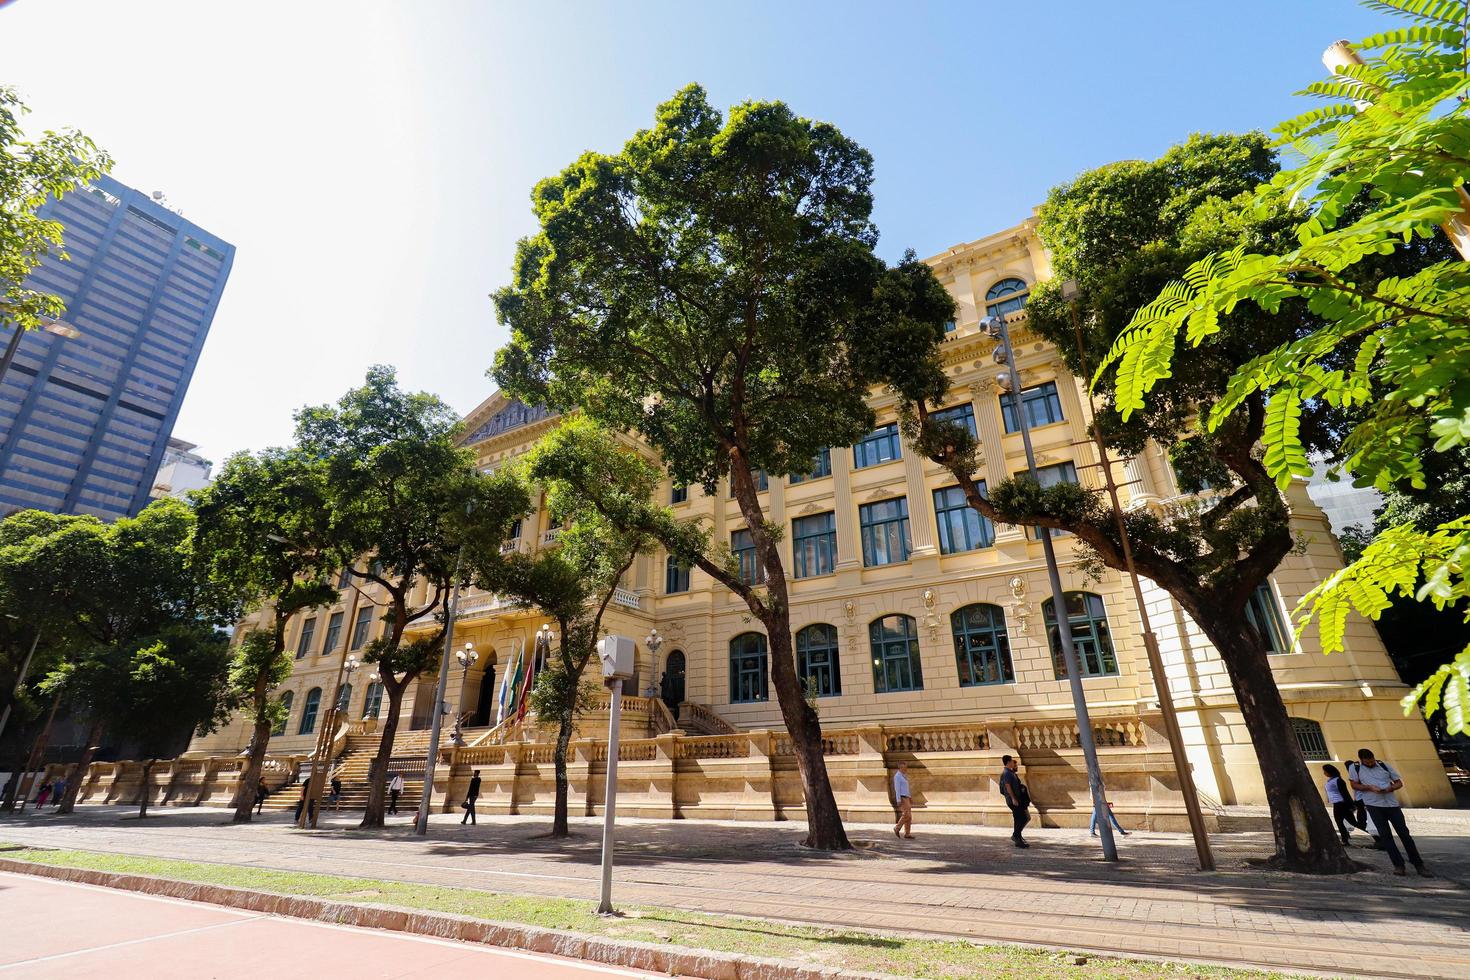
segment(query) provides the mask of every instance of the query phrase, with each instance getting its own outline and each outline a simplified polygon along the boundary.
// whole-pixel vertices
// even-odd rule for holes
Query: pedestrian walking
[[[466,811],[461,823],[477,824],[475,805],[480,792],[481,781],[480,770],[475,770],[469,783],[465,799],[460,806]]]
[[[907,775],[907,762],[900,762],[893,778],[893,786],[897,820],[894,826],[895,836],[913,840],[912,827],[912,804],[910,787]]]
[[[52,798],[52,806],[58,806],[64,796],[66,788],[66,781],[64,777],[56,780],[53,787]]]
[[[1110,802],[1106,802],[1107,814],[1113,828],[1119,832],[1122,836],[1128,836],[1129,832],[1122,827],[1115,815],[1113,811],[1113,804]],[[1090,835],[1094,837],[1098,836],[1097,823],[1097,813],[1094,808],[1090,826]]]
[[[330,797],[334,810],[340,809],[340,804],[342,793],[342,782],[339,776],[334,775],[331,780],[330,784],[331,788]]]
[[[52,789],[52,784],[43,782],[38,793],[36,801],[36,809],[41,810],[46,804],[51,795]]]
[[[1368,814],[1361,792],[1352,789],[1352,796],[1355,818],[1354,824],[1364,829],[1371,837],[1373,841],[1372,847],[1379,850],[1383,850],[1384,846],[1381,833],[1377,825]],[[1348,775],[1348,782],[1353,778],[1357,763],[1351,760],[1344,760],[1343,766]]]
[[[1392,838],[1395,832],[1404,846],[1409,862],[1413,864],[1421,877],[1435,877],[1427,869],[1408,830],[1396,792],[1403,788],[1402,780],[1388,763],[1378,761],[1371,750],[1364,748],[1359,750],[1359,763],[1353,771],[1352,786],[1361,792],[1369,815],[1378,827],[1384,847],[1394,867],[1394,874],[1400,876],[1406,875],[1404,859]]]
[[[1030,820],[1030,798],[1028,790],[1017,774],[1018,762],[1013,756],[1008,754],[1002,756],[1003,770],[1000,779],[1000,789],[1013,816],[1013,831],[1011,838],[1017,848],[1026,848],[1030,845],[1024,840],[1022,832]]]
[[[260,778],[257,783],[255,798],[255,809],[257,816],[263,811],[263,805],[269,794],[269,789],[264,779]]]
[[[404,790],[404,781],[401,773],[395,773],[389,784],[389,792],[390,800],[388,813],[395,815],[398,813],[397,806],[398,800],[401,794]]]
[[[312,780],[308,779],[302,783],[301,794],[295,809],[295,820],[299,822],[301,817],[303,807],[307,807],[308,819],[315,820],[315,800],[309,800],[309,792]]]
[[[1350,845],[1350,826],[1366,832],[1366,812],[1360,816],[1352,791],[1335,765],[1325,763],[1321,768],[1326,777],[1324,788],[1327,799],[1332,808],[1334,818],[1344,846]]]

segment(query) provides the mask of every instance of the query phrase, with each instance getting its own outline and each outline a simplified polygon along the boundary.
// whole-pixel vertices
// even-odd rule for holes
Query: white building
[[[151,497],[155,499],[167,496],[181,498],[189,491],[201,489],[210,482],[212,462],[193,452],[198,446],[171,436],[168,441],[150,493]]]

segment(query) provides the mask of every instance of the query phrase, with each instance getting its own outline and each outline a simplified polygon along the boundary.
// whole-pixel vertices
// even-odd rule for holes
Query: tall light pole
[[[472,642],[466,642],[465,647],[454,655],[461,669],[462,675],[461,685],[462,689],[467,679],[468,672],[478,660],[478,655]],[[463,745],[459,713],[456,712],[451,738],[451,742],[456,745]]]
[[[1149,665],[1188,819],[1196,848],[1199,867],[1204,871],[1215,870],[1215,865],[1189,761],[1186,754],[1167,676],[1142,592],[1112,470],[1112,464],[1101,431],[1096,423],[1096,409],[1089,389],[1088,402],[1094,421],[1091,427],[1096,450],[1113,511],[1126,569],[1133,589]],[[1077,284],[1069,280],[1061,285],[1061,297],[1068,302],[1076,339],[1082,378],[1090,376],[1077,305],[1080,294]]]
[[[435,708],[431,724],[430,743],[426,760],[425,771],[420,803],[415,819],[414,833],[421,836],[427,833],[430,804],[440,743],[443,715],[448,710],[445,702],[460,592],[461,578],[460,572],[464,555],[463,544],[458,553],[453,574],[453,583],[446,618],[444,645],[437,682]],[[467,508],[467,515],[472,506],[472,502]]]
[[[651,654],[650,675],[648,684],[645,690],[645,695],[650,698],[655,698],[659,696],[659,691],[657,683],[657,675],[658,653],[665,639],[658,633],[657,629],[653,627],[645,638],[645,643]]]
[[[1067,673],[1078,729],[1079,741],[1086,765],[1095,823],[1098,827],[1105,860],[1117,861],[1117,850],[1106,805],[1104,788],[1077,655],[1070,627],[1068,612],[1050,529],[1038,526],[1037,531],[1043,546],[1062,656]],[[1012,404],[1025,451],[1029,475],[1039,483],[1039,479],[1015,354],[1010,342],[1005,316],[987,316],[981,324],[986,333],[999,341],[993,355],[995,362],[1006,367],[996,378],[1000,387],[1012,395]]]

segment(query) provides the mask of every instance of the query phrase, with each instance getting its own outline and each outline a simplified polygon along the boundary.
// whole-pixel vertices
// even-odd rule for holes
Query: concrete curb
[[[741,956],[677,946],[608,939],[573,932],[378,905],[332,901],[140,875],[46,865],[0,857],[0,871],[11,872],[322,922],[407,933],[414,935],[476,943],[583,960],[653,973],[698,977],[707,980],[896,980],[881,974],[857,973],[767,958]]]

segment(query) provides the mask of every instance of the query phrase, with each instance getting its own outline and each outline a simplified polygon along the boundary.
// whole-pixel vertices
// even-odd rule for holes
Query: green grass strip
[[[140,875],[322,899],[444,913],[628,940],[675,944],[697,949],[784,959],[863,972],[879,972],[929,980],[946,980],[979,976],[1033,980],[1057,978],[1271,978],[1282,974],[1191,964],[1119,959],[1014,946],[891,936],[857,930],[834,930],[652,907],[626,908],[621,918],[599,918],[591,902],[511,895],[479,890],[83,851],[36,849],[0,844],[0,856],[36,864]],[[1083,966],[1073,963],[1078,954],[1089,957]]]

